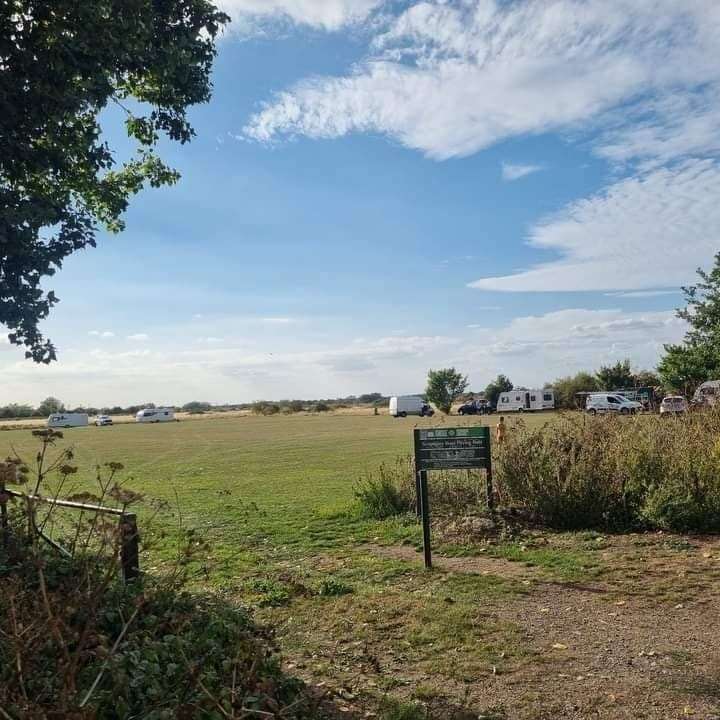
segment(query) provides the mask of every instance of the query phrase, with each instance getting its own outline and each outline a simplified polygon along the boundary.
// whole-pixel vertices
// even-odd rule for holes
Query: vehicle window
[[[502,399],[502,403],[508,403],[509,401],[510,400],[506,397],[503,397]]]
[[[553,397],[552,394],[548,393],[545,393],[543,396],[543,400],[546,401],[552,401]]]
[[[520,401],[521,399],[521,398],[518,394],[515,398],[516,401]]]
[[[535,400],[536,402],[536,397],[535,395],[531,395],[530,399],[534,402]]]
[[[164,412],[165,417],[166,416],[169,414],[166,410],[166,412]]]
[[[607,399],[609,403],[618,404],[619,404],[619,400],[616,398],[612,396],[608,396]]]

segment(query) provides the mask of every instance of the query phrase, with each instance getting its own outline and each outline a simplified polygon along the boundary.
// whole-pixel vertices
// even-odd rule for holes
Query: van
[[[174,421],[175,419],[173,408],[147,408],[137,412],[136,417],[136,422],[141,423],[154,423]]]
[[[394,396],[390,398],[389,407],[389,414],[394,417],[405,417],[409,415],[424,416],[430,417],[434,414],[434,410],[421,398],[416,396]]]
[[[500,413],[509,412],[527,412],[546,410],[550,410],[555,408],[555,401],[554,390],[551,388],[540,389],[524,390],[519,389],[501,393],[498,399],[496,411]]]
[[[47,426],[50,428],[67,428],[88,426],[88,414],[84,413],[57,413],[49,415],[47,422]]]
[[[606,413],[618,413],[624,415],[634,414],[643,411],[644,407],[642,403],[628,399],[622,395],[614,393],[593,393],[587,396],[586,407],[586,411],[592,415]]]

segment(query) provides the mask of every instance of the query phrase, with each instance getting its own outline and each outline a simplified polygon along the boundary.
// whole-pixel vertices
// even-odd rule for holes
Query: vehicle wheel
[[[458,415],[463,416],[464,416],[465,413],[464,412],[461,408],[458,412]]]
[[[524,412],[524,408],[519,408],[518,411],[519,413],[523,413]]]
[[[597,414],[597,410],[594,408],[592,408],[587,411],[591,416],[595,416]]]
[[[630,411],[629,410],[628,408],[621,408],[620,413],[623,415],[628,415]]]
[[[404,418],[408,417],[407,416],[407,413],[403,411],[404,412],[399,413],[399,417]]]

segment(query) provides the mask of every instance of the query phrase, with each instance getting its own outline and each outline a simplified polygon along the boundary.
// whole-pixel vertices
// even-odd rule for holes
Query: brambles
[[[521,426],[507,438],[505,445],[497,455],[495,479],[502,504],[523,507],[534,513],[547,525],[562,529],[601,528],[620,530],[639,528],[706,531],[720,529],[720,412],[697,412],[680,418],[664,419],[657,416],[639,417],[629,420],[612,417],[564,417],[542,428],[528,429]]]

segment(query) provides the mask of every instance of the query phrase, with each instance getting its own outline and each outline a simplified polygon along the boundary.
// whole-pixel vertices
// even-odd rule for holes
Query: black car
[[[485,400],[477,400],[468,402],[462,405],[458,410],[458,415],[475,415],[492,414],[492,408],[489,402]]]

